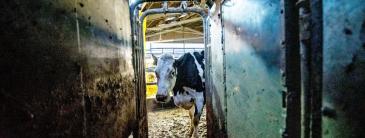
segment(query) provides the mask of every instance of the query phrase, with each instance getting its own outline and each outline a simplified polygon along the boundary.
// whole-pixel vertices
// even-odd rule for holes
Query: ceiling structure
[[[165,14],[155,14],[147,16],[145,20],[147,29],[146,30],[146,41],[153,42],[176,42],[199,43],[203,43],[203,37],[204,37],[202,17],[196,13],[167,13]],[[142,12],[148,9],[162,8],[163,2],[150,2],[142,5]],[[187,6],[190,7],[198,6],[203,7],[204,0],[200,4],[199,2],[187,1]],[[177,1],[172,1],[167,3],[168,7],[180,7],[181,2]]]

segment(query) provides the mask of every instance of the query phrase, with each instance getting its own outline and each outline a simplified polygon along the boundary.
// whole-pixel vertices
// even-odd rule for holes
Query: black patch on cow
[[[204,51],[204,50],[200,52],[202,53],[195,52],[193,53],[197,60],[203,70],[203,78],[205,78],[205,73],[204,69],[205,71],[205,66],[203,62],[204,58]],[[205,92],[203,93],[204,99],[204,104],[205,102],[205,96],[206,98]],[[203,88],[205,91],[205,83],[203,83]]]
[[[177,76],[175,85],[173,89],[174,95],[176,95],[178,91],[179,92],[184,92],[183,86],[185,86],[193,89],[197,91],[198,92],[204,92],[204,88],[202,80],[199,75],[199,72],[196,66],[194,57],[189,53],[186,53],[174,62],[174,66],[177,70]],[[197,52],[195,52],[194,55],[198,54],[199,56],[200,57],[195,56],[199,64],[203,65],[202,62],[204,57],[202,56]],[[202,67],[204,70],[203,66]]]
[[[197,60],[203,70],[203,71],[205,70],[205,66],[203,62],[204,58],[204,51],[200,52],[202,53],[195,52],[193,53]],[[205,78],[205,72],[204,72],[203,73],[203,78]],[[203,84],[204,89],[205,88],[205,84]]]
[[[194,106],[195,109],[194,116],[197,116],[198,115],[198,111],[197,106]]]

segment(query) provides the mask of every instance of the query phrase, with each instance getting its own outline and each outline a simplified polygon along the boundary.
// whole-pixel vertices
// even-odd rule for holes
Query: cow
[[[164,103],[169,101],[171,99],[169,93],[172,92],[173,96],[172,98],[175,105],[184,109],[189,110],[189,114],[191,122],[190,125],[190,130],[187,137],[198,137],[198,125],[205,101],[205,90],[204,67],[204,51],[200,52],[192,52],[186,53],[179,58],[175,60],[171,54],[164,54],[158,58],[152,55],[156,65],[155,72],[157,80],[157,84],[158,88],[156,96],[156,101]]]

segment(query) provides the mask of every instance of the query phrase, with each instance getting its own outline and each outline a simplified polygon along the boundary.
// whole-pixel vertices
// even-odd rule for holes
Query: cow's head
[[[157,78],[157,83],[158,89],[156,97],[156,100],[159,102],[168,102],[170,99],[169,93],[173,90],[174,87],[176,82],[176,78],[177,72],[175,60],[172,55],[168,54],[163,54],[158,60],[153,54],[154,63],[156,66],[155,70],[155,74]]]

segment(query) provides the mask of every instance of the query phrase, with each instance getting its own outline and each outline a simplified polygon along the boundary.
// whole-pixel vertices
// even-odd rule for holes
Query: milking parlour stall
[[[365,0],[2,0],[0,6],[0,138],[134,138],[365,138]]]

